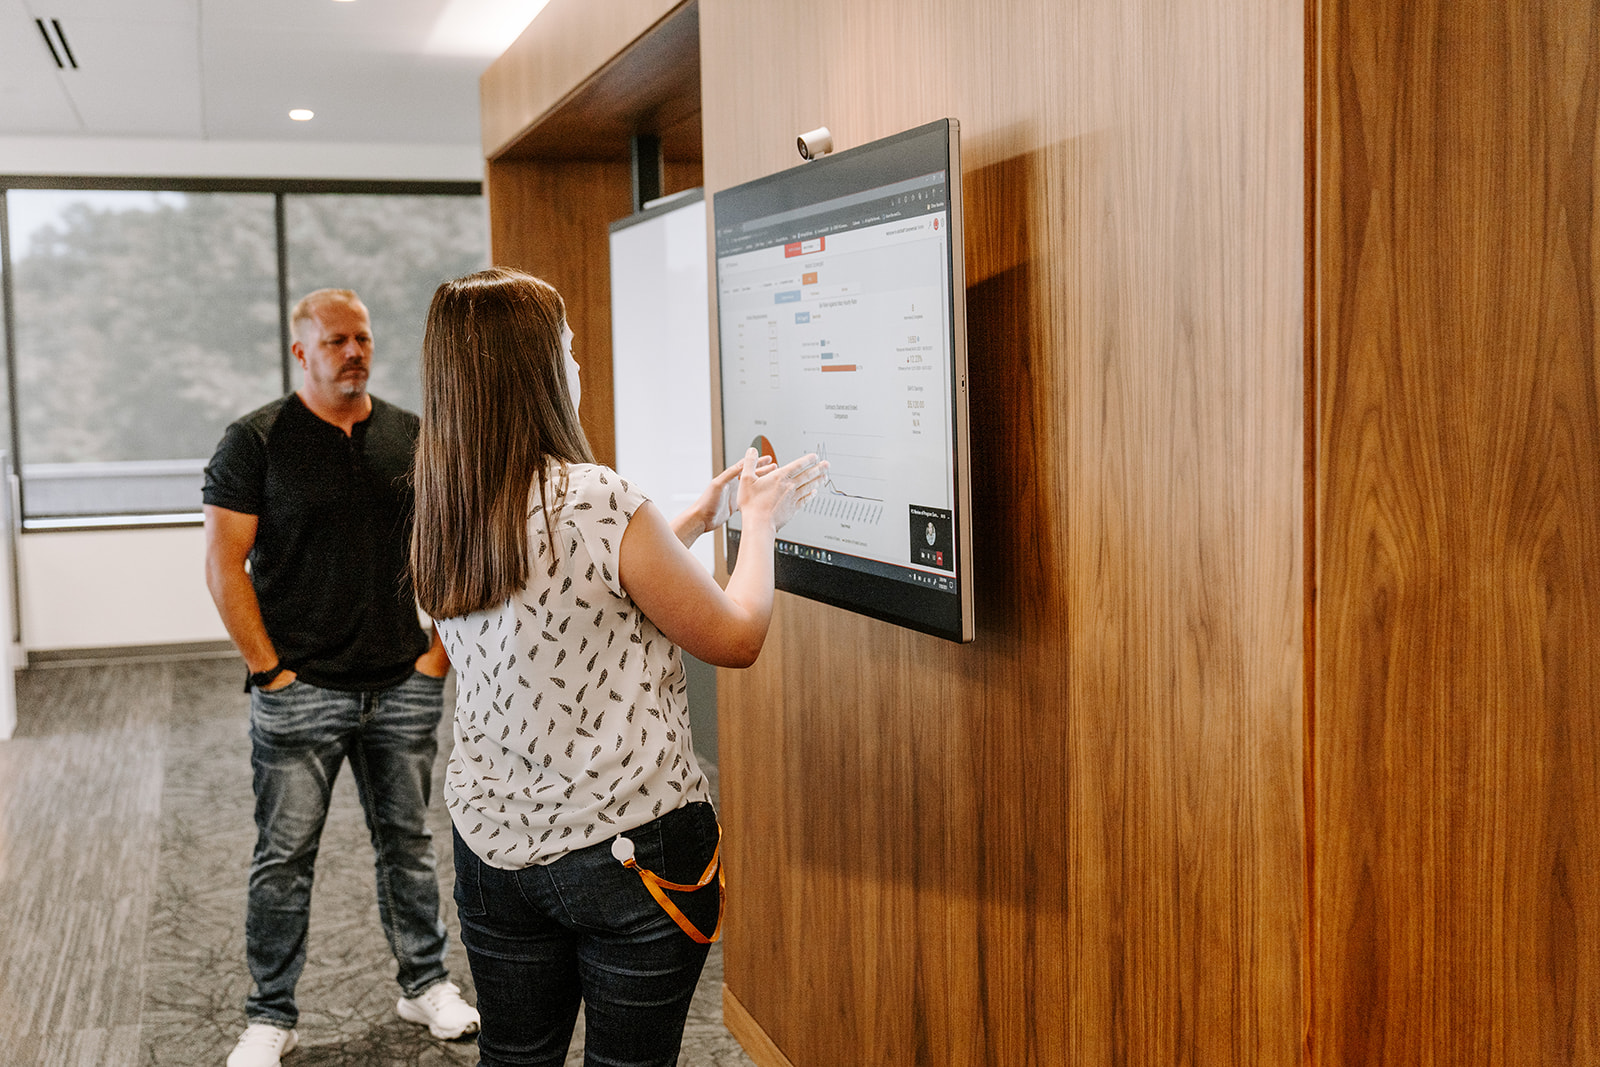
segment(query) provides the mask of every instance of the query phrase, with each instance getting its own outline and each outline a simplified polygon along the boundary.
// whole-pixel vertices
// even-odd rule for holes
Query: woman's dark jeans
[[[671,1067],[676,1064],[690,1001],[709,949],[686,935],[648,892],[637,873],[613,858],[610,839],[566,855],[549,864],[508,871],[483,863],[456,833],[454,841],[458,914],[482,1018],[479,1046],[481,1067],[561,1067],[570,1042],[581,997],[586,1009],[585,1063],[590,1067]],[[716,814],[708,803],[693,803],[622,835],[634,841],[638,863],[668,881],[687,884],[698,882],[718,845]],[[691,922],[708,936],[718,923],[719,887],[715,878],[703,890],[670,895]]]

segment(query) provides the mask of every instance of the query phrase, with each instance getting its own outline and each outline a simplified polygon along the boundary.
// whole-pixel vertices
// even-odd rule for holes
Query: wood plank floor
[[[245,881],[254,834],[242,662],[230,657],[34,668],[18,673],[18,732],[0,747],[0,1060],[10,1067],[220,1067],[243,1024],[242,1003],[249,985],[242,952]],[[318,864],[307,966],[299,987],[301,1048],[285,1059],[286,1067],[476,1064],[475,1042],[438,1042],[394,1015],[394,965],[378,922],[367,836],[350,776],[339,778]],[[686,1067],[752,1067],[721,1021],[721,947],[714,947],[689,1019],[680,1064]],[[451,904],[448,817],[436,802],[432,820],[452,943],[448,966],[470,1001],[474,995]],[[447,716],[435,772],[437,797],[449,744]],[[567,1063],[582,1064],[581,1024]]]

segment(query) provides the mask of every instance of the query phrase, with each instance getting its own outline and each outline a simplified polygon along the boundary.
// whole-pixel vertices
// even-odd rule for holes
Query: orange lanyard
[[[637,864],[633,842],[621,835],[613,839],[611,852],[623,865],[636,871],[646,888],[662,908],[689,937],[699,944],[712,944],[720,938],[725,900],[725,881],[720,864],[721,829],[719,824],[718,846],[698,883],[688,885],[668,882]],[[714,874],[717,878],[719,889],[719,911],[717,924],[713,933],[708,937],[701,933],[694,925],[666,895],[663,889],[685,892],[693,892],[708,886]]]

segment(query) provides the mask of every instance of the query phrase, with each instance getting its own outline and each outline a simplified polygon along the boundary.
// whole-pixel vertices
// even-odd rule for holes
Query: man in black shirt
[[[410,475],[419,419],[367,392],[373,343],[368,310],[349,290],[319,290],[302,299],[292,313],[293,352],[303,372],[300,388],[229,425],[205,474],[206,580],[223,622],[248,665],[257,838],[250,874],[245,941],[254,988],[246,1002],[247,1025],[227,1067],[273,1067],[297,1044],[294,989],[303,966],[314,862],[335,776],[348,757],[374,843],[380,918],[399,965],[399,1015],[446,1039],[477,1031],[478,1018],[444,970],[446,931],[440,918],[435,861],[426,817],[448,659],[438,638],[421,629],[406,565],[412,514]]]

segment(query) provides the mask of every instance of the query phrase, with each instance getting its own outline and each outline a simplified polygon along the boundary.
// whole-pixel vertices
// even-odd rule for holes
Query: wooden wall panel
[[[667,195],[703,185],[703,169],[699,160],[679,162],[668,159],[664,166],[664,181],[663,194]]]
[[[482,140],[486,157],[495,158],[603,66],[681,4],[684,0],[551,0],[525,32],[485,72],[479,81],[482,106]]]
[[[1248,0],[1021,0],[1003,5],[937,0],[700,0],[705,179],[711,191],[795,164],[794,133],[826,122],[843,148],[949,114],[962,121],[965,163],[979,625],[976,643],[959,647],[782,594],[762,661],[719,678],[723,810],[730,892],[725,974],[738,1007],[796,1067],[848,1064],[1298,1064],[1302,1048],[1302,416],[1304,25],[1299,7]]]
[[[688,0],[659,21],[598,70],[584,77],[562,96],[555,107],[538,115],[532,125],[504,146],[494,157],[624,161],[631,157],[630,138],[638,132],[658,135],[664,155],[669,159],[698,160],[701,152],[698,5]],[[522,51],[565,51],[542,34],[561,30],[561,25],[544,26],[517,43]],[[591,6],[590,12],[614,13],[611,8]],[[583,72],[566,69],[563,74],[571,78]],[[490,70],[498,78],[498,65]],[[485,86],[494,80],[486,75]]]
[[[1318,349],[1318,605],[1314,751],[1314,1061],[1320,1065],[1568,1065],[1600,1063],[1600,750],[1596,737],[1600,671],[1600,396],[1597,392],[1595,190],[1600,60],[1600,6],[1588,0],[1504,4],[1495,0],[1319,0]]]
[[[548,281],[562,294],[574,335],[574,356],[580,364],[582,391],[579,415],[592,449],[600,463],[615,463],[610,334],[609,224],[631,213],[632,175],[628,163],[490,160],[486,167],[486,195],[489,201],[491,253],[494,264],[524,269]]]

